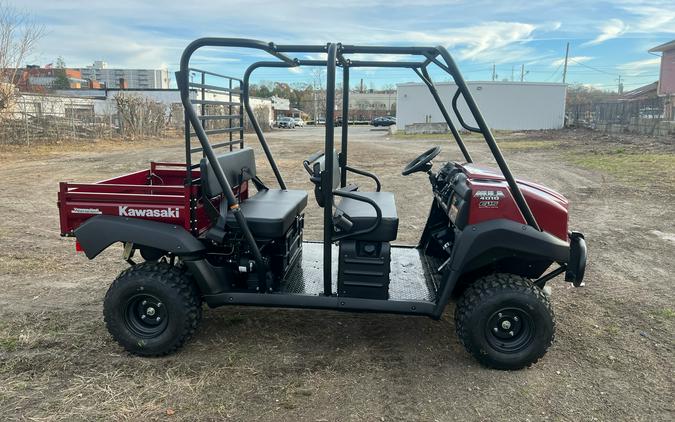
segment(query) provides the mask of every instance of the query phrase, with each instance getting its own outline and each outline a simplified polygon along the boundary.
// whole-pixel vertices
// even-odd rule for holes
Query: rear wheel
[[[162,356],[173,352],[182,346],[192,335],[196,329],[201,318],[201,299],[193,281],[177,268],[164,262],[145,262],[123,271],[112,284],[107,293],[104,302],[104,317],[108,330],[115,340],[128,351],[139,356]]]
[[[456,330],[460,340],[468,352],[484,365],[499,369],[519,369],[534,363],[545,354],[554,339],[555,325],[555,317],[547,296],[526,278],[511,274],[492,274],[478,280],[466,289],[459,301],[455,310]]]

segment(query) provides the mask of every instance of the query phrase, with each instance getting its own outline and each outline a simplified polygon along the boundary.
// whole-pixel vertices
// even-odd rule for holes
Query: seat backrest
[[[333,190],[338,188],[340,184],[340,178],[341,170],[339,164],[339,156],[337,151],[334,151],[333,156],[333,168],[331,181],[331,185]],[[323,155],[313,163],[312,168],[314,176],[317,180],[321,180],[321,174],[325,169],[325,155]],[[323,208],[324,204],[322,190],[323,184],[319,184],[315,183],[315,198],[319,206]]]
[[[237,187],[241,182],[251,180],[256,174],[255,158],[253,149],[247,147],[242,149],[228,152],[217,156],[217,160],[221,167],[231,187]],[[207,158],[202,158],[200,164],[201,180],[202,188],[208,197],[213,197],[222,194],[223,190],[218,181],[211,165]]]

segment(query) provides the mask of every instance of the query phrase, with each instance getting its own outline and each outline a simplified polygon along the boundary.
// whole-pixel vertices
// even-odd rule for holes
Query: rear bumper
[[[570,238],[570,255],[565,274],[565,281],[572,282],[575,287],[578,287],[582,285],[585,273],[587,258],[587,249],[585,239],[583,234],[579,232],[571,232],[569,236]]]

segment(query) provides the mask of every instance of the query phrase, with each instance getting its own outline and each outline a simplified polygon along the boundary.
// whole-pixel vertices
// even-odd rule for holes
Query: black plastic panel
[[[437,281],[417,248],[391,246],[391,268],[389,294],[389,301],[416,301],[435,302],[436,294],[434,285]],[[302,258],[300,264],[291,270],[282,282],[281,293],[304,295],[323,295],[323,247],[322,243],[304,242],[303,247]],[[332,291],[337,292],[337,277],[338,247],[334,245],[332,250],[333,262]]]

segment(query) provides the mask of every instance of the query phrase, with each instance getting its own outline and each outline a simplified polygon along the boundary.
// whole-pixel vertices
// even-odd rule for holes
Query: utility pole
[[[493,64],[492,71],[492,81],[495,81],[496,79],[496,64]]]
[[[523,82],[524,80],[525,71],[524,70],[524,64],[521,64],[521,69],[520,82]]]
[[[568,65],[569,51],[569,42],[567,42],[566,49],[565,59],[564,63],[563,76],[563,83],[566,83],[566,77]]]
[[[618,94],[623,94],[623,86],[622,79],[621,75],[618,75]]]

